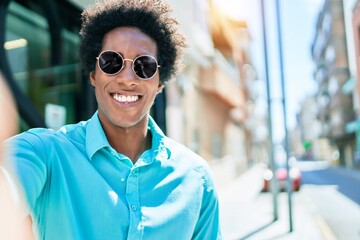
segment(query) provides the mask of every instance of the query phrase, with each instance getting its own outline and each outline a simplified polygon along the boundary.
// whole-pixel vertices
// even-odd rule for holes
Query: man
[[[103,239],[221,239],[218,216],[218,201],[208,166],[204,160],[190,150],[168,138],[164,135],[149,114],[150,109],[156,96],[162,89],[166,81],[175,76],[179,68],[181,52],[185,45],[184,39],[177,29],[177,22],[169,16],[170,7],[159,0],[120,0],[100,2],[83,11],[82,20],[80,55],[84,70],[94,87],[99,110],[88,121],[65,126],[58,131],[43,129],[33,129],[11,139],[8,144],[13,147],[15,168],[26,195],[33,223],[38,232],[40,239]]]

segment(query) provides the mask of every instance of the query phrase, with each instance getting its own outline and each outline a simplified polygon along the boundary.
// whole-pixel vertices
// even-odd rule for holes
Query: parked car
[[[271,190],[271,181],[274,176],[275,175],[277,180],[277,183],[279,187],[279,191],[286,191],[287,189],[287,177],[288,175],[286,165],[286,161],[283,159],[277,159],[275,162],[275,174],[273,172],[269,166],[268,166],[264,169],[263,178],[263,186],[262,191],[266,192]],[[289,175],[291,182],[293,192],[294,191],[299,191],[301,184],[301,172],[297,165],[297,161],[295,157],[291,157],[289,160]]]

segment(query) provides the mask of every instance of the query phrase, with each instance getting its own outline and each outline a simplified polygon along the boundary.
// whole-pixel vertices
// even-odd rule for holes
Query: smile
[[[126,96],[127,95],[114,94],[113,97],[115,100],[121,103],[131,103],[136,102],[139,98],[139,96],[138,95]]]

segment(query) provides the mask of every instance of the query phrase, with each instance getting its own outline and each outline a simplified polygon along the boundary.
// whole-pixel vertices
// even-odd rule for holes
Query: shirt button
[[[137,209],[135,205],[132,205],[131,208],[133,211],[136,211]]]

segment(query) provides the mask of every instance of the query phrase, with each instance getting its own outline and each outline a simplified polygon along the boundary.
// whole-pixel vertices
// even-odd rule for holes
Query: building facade
[[[351,11],[349,15],[349,29],[348,38],[352,40],[353,45],[352,46],[352,59],[351,57],[352,63],[352,88],[354,96],[354,109],[357,115],[356,120],[348,124],[347,129],[350,132],[354,132],[356,137],[356,150],[354,154],[354,162],[355,167],[360,168],[360,97],[359,99],[360,93],[360,56],[360,1],[354,0],[347,0],[348,4],[351,8]]]
[[[326,0],[318,17],[316,28],[316,33],[312,48],[312,55],[316,68],[314,76],[319,90],[316,97],[318,106],[318,118],[321,126],[319,138],[327,138],[334,149],[339,152],[339,157],[338,162],[342,165],[351,165],[356,147],[356,139],[354,133],[346,130],[348,124],[356,119],[353,102],[353,95],[352,91],[346,92],[343,90],[351,77],[347,52],[347,47],[343,1],[341,0]]]
[[[185,54],[185,66],[184,70],[177,80],[167,85],[167,106],[166,110],[167,116],[168,135],[190,147],[213,164],[224,167],[228,177],[234,176],[243,171],[254,158],[252,152],[252,130],[248,124],[251,113],[250,109],[253,105],[248,89],[250,85],[256,79],[256,73],[251,64],[250,52],[249,48],[250,38],[246,22],[230,18],[220,11],[213,1],[204,0],[200,1],[175,1],[170,1],[180,22],[181,27],[189,43],[189,48]]]

